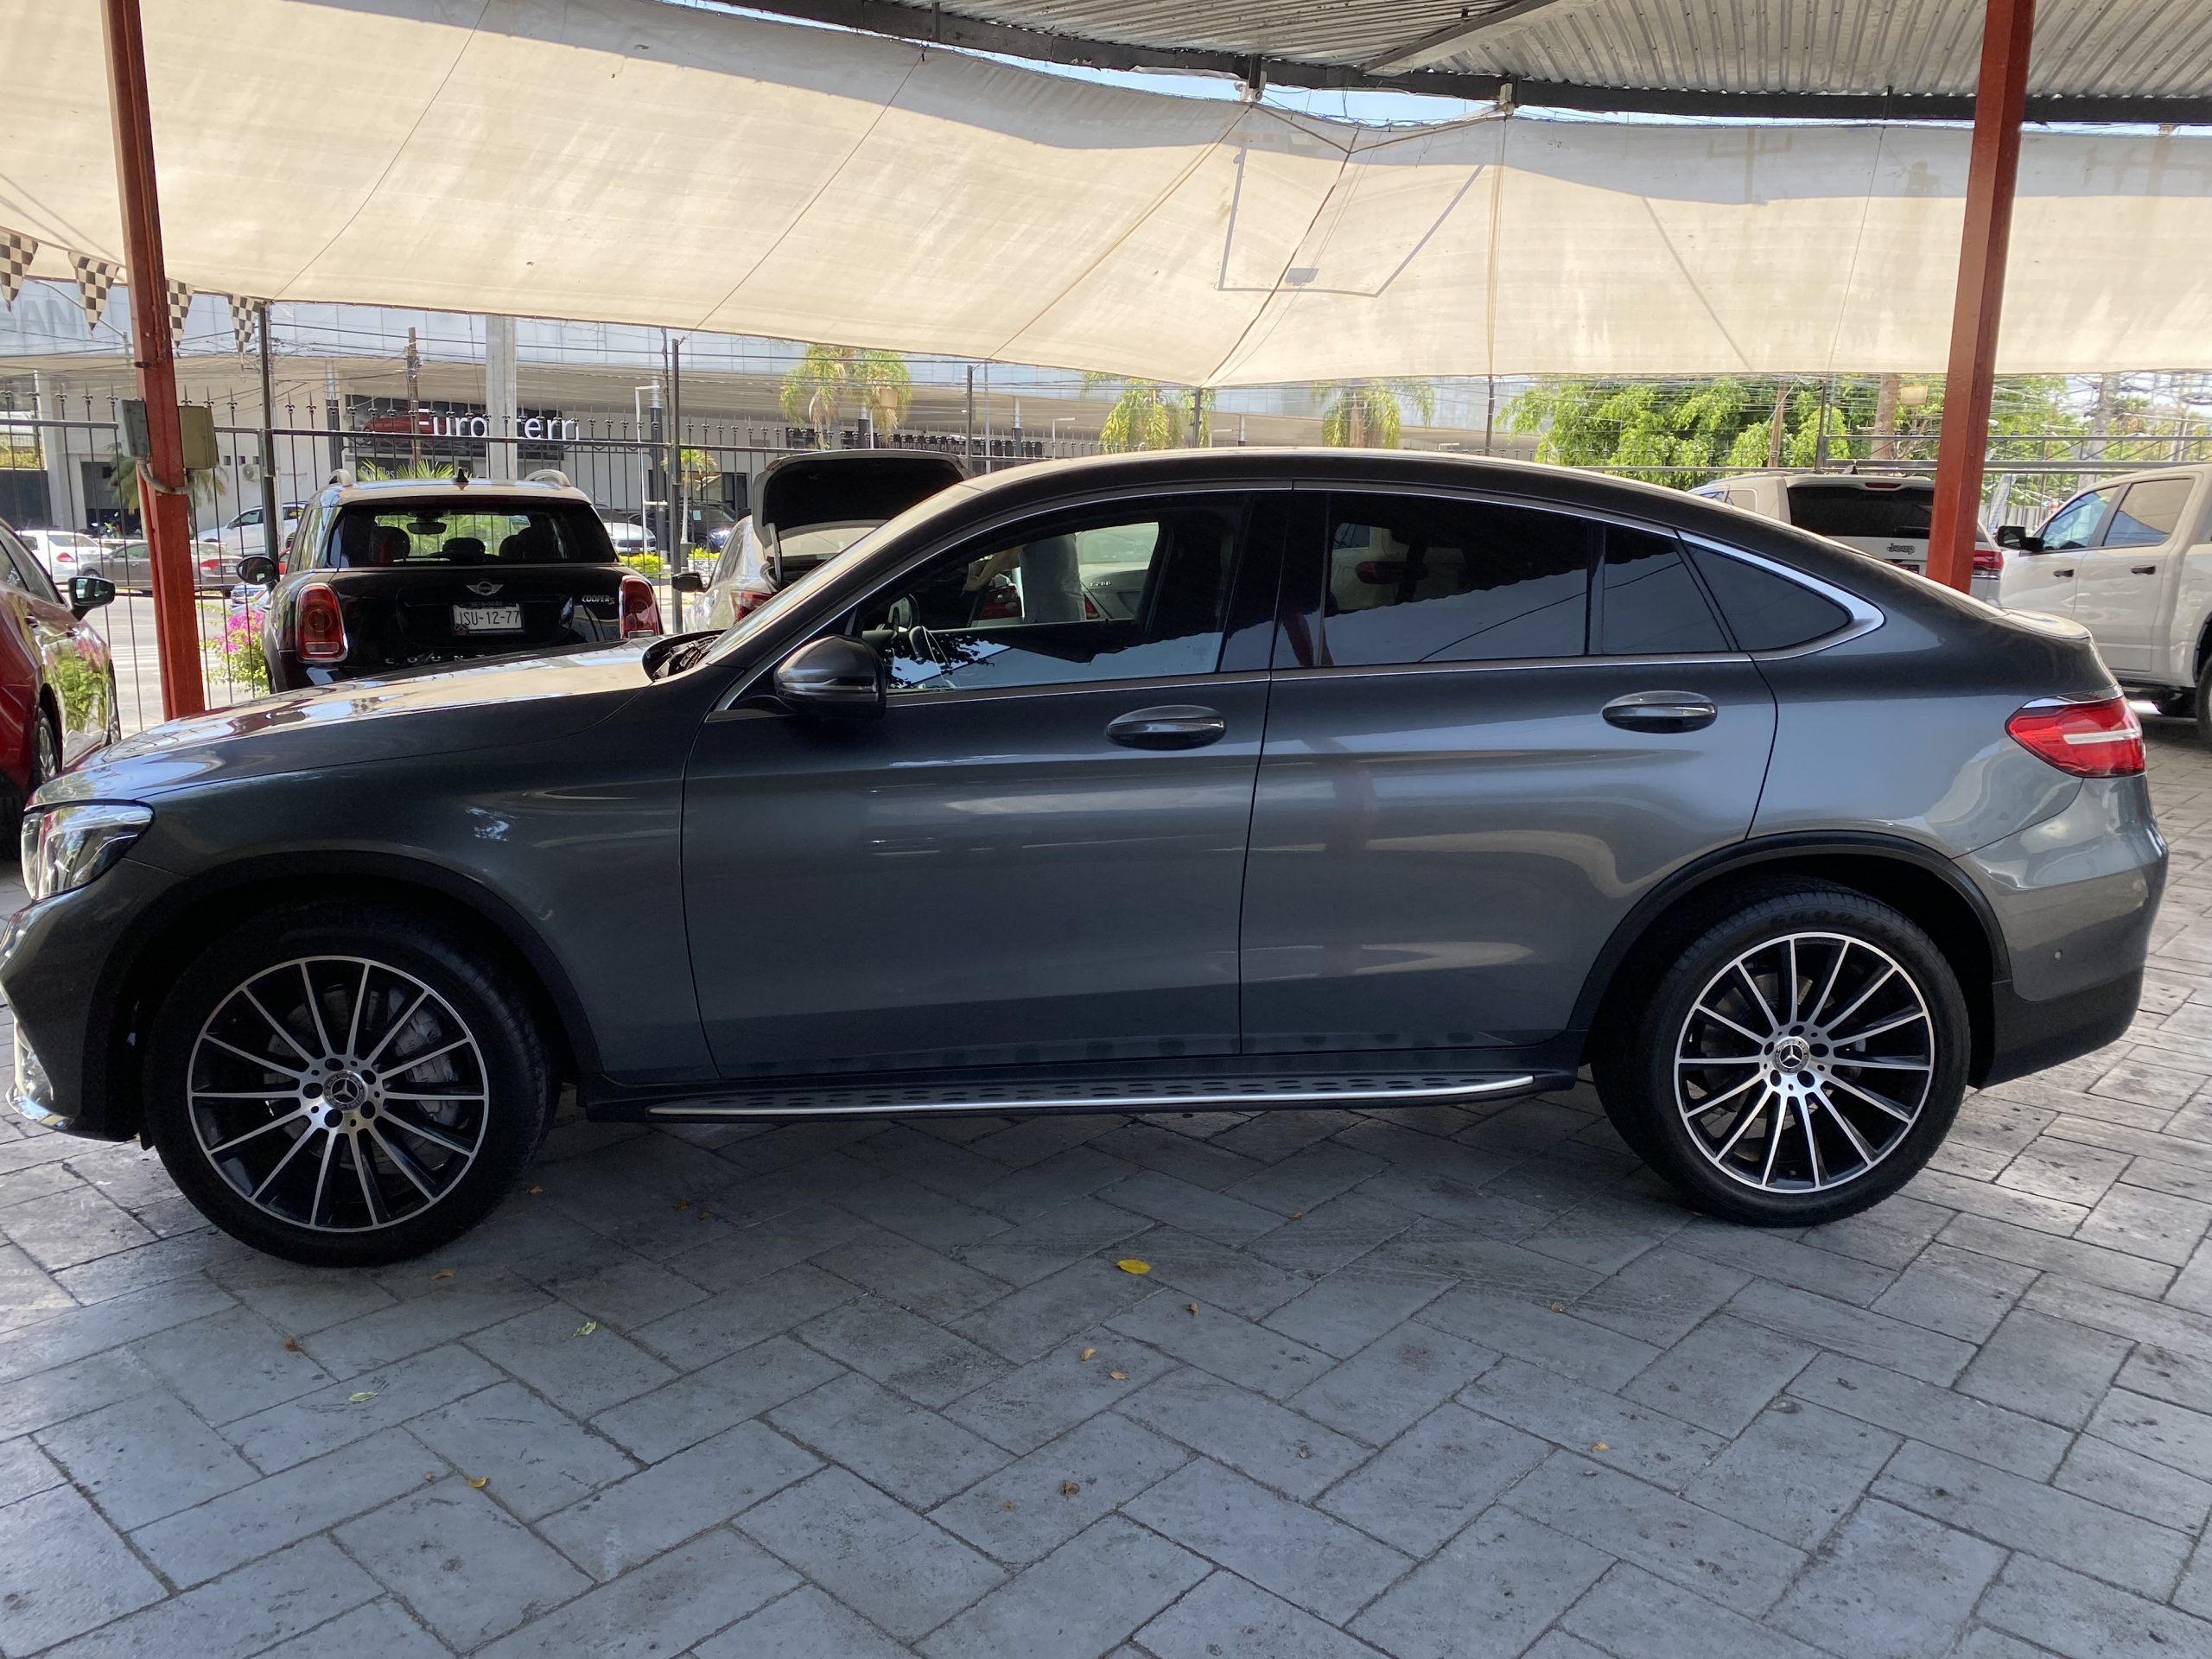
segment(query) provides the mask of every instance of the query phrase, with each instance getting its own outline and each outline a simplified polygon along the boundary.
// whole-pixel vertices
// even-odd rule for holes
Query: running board
[[[861,1116],[883,1115],[1076,1111],[1226,1109],[1360,1103],[1441,1104],[1532,1090],[1538,1084],[1534,1074],[1371,1072],[1310,1077],[1256,1074],[1244,1077],[1123,1078],[1088,1082],[1053,1092],[1033,1079],[994,1084],[972,1082],[764,1090],[651,1106],[646,1115],[653,1118],[696,1119]]]

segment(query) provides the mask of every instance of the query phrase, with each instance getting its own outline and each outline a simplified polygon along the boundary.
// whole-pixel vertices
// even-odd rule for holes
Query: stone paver
[[[562,1120],[520,1194],[490,1224],[432,1259],[365,1274],[317,1273],[257,1256],[192,1221],[153,1155],[0,1123],[0,1656],[622,1659],[1077,1654],[1103,1659],[1812,1658],[1826,1654],[2000,1659],[2212,1653],[2212,762],[2180,724],[2152,721],[2152,788],[2175,860],[2139,1020],[2101,1053],[1970,1097],[1937,1161],[1893,1202],[1834,1227],[1753,1232],[1690,1214],[1619,1145],[1587,1087],[1497,1108],[627,1128]]]

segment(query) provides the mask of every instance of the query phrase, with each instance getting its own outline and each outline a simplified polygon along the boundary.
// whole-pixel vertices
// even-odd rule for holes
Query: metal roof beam
[[[1491,103],[1509,86],[1516,107],[1744,119],[1821,119],[1969,122],[1974,114],[1972,96],[1777,92],[1748,92],[1595,86],[1429,69],[1384,75],[1368,67],[1169,46],[1135,45],[1006,24],[892,0],[761,0],[749,9],[915,41],[1070,66],[1120,71],[1168,70],[1312,90],[1388,90]],[[2031,123],[2212,124],[2212,97],[2157,98],[2048,96],[2029,98],[2024,118]]]
[[[1482,33],[1519,21],[1554,3],[1557,0],[1516,0],[1478,17],[1466,17],[1369,61],[1364,67],[1371,74],[1389,76],[1423,68],[1452,55],[1469,41]]]

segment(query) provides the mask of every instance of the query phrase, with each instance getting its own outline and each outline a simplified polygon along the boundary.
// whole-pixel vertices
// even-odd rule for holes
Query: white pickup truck
[[[2196,714],[2202,734],[2212,743],[2212,462],[2166,467],[2104,480],[2066,502],[2032,535],[2016,524],[2000,528],[1996,539],[2007,550],[1998,598],[2004,608],[2068,615],[2088,628],[2107,666],[2126,690],[2152,698],[2169,715]]]

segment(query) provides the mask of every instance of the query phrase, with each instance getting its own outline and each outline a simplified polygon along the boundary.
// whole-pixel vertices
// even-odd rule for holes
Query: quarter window
[[[1496,504],[1381,494],[1346,494],[1332,497],[1319,645],[1295,651],[1297,660],[1313,665],[1349,666],[1580,656],[1585,650],[1590,567],[1600,525],[1572,516]]]
[[[1605,530],[1605,550],[1599,607],[1599,650],[1610,655],[1639,655],[1726,651],[1728,644],[1673,537],[1611,525]]]
[[[1739,650],[1749,652],[1781,650],[1805,644],[1841,629],[1851,619],[1842,606],[1777,573],[1696,545],[1691,553],[1700,573],[1714,598]]]
[[[2158,545],[2169,539],[2178,527],[2194,485],[2194,479],[2185,476],[2146,480],[2128,486],[2107,527],[2101,545],[2110,548]]]
[[[1074,517],[1064,515],[984,538],[934,563],[899,593],[874,600],[861,615],[862,635],[887,654],[893,696],[974,688],[1029,686],[1205,675],[1214,671],[1219,659],[1244,505],[1243,498],[1210,496]]]

